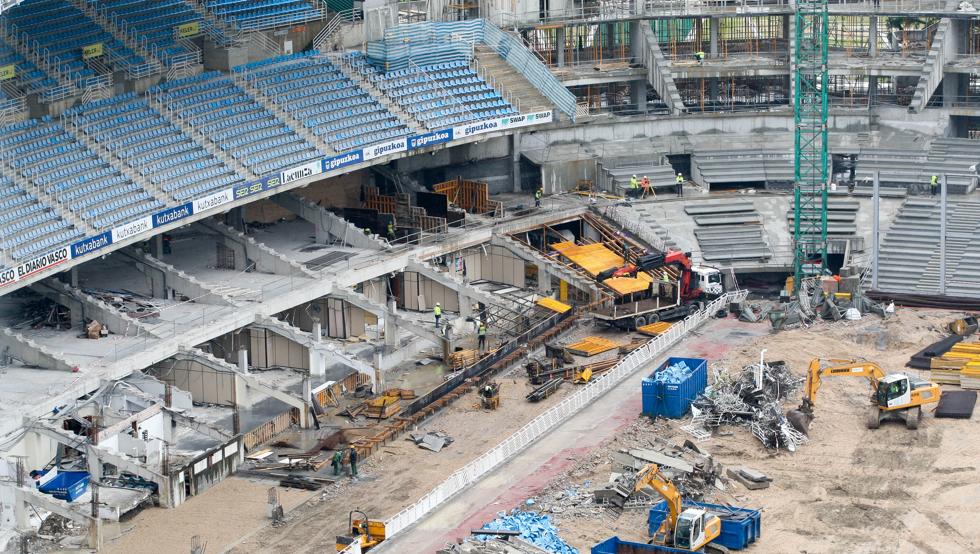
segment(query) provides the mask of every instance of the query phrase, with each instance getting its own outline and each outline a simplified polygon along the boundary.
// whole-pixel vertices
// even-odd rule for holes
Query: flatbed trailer
[[[684,318],[701,308],[701,302],[696,301],[686,302],[681,300],[677,282],[672,282],[670,287],[671,292],[670,296],[659,294],[651,298],[629,302],[624,302],[594,309],[592,313],[596,320],[604,323],[609,326],[625,330],[634,330],[647,324]],[[666,286],[658,286],[659,292],[664,293]]]

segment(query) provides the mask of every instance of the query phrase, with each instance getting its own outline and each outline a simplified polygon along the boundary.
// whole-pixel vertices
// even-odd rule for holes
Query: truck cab
[[[722,277],[720,270],[714,267],[703,265],[691,265],[692,281],[691,287],[700,289],[710,298],[714,298],[719,296],[724,293],[724,287]]]

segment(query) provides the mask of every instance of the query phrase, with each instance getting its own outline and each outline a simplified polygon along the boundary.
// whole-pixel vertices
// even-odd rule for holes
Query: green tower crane
[[[794,265],[796,284],[806,277],[818,274],[827,266],[827,191],[829,168],[827,123],[828,119],[828,0],[803,0],[798,2],[795,15],[794,86],[795,143],[794,148]]]

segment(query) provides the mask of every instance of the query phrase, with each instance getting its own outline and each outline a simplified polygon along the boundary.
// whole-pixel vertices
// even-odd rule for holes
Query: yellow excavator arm
[[[681,495],[673,483],[664,477],[657,465],[651,463],[644,467],[639,474],[633,492],[638,492],[648,486],[656,491],[667,502],[668,516],[661,524],[660,528],[655,537],[666,537],[671,535],[676,526],[678,517],[681,512],[682,504]]]
[[[815,404],[816,396],[824,376],[859,376],[867,378],[871,384],[873,390],[877,387],[877,383],[885,376],[884,370],[874,362],[861,360],[839,359],[817,359],[812,360],[809,366],[806,379],[801,410],[811,412]]]

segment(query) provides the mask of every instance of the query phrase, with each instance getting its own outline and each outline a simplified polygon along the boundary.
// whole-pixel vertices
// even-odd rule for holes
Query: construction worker
[[[698,65],[703,65],[703,62],[705,57],[705,53],[702,51],[696,51],[694,55],[695,60],[700,64]]]
[[[685,180],[682,173],[678,172],[676,178],[676,197],[683,197],[683,187]]]
[[[645,198],[650,192],[650,181],[648,176],[644,175],[641,182],[642,193],[641,198]]]
[[[478,328],[478,348],[481,352],[485,349],[486,343],[486,339],[487,327],[485,322],[481,321]]]
[[[438,329],[442,313],[441,304],[437,302],[435,306],[433,311],[435,319],[435,325]]]
[[[349,459],[351,471],[351,477],[356,479],[357,475],[357,466],[358,454],[355,448],[352,445],[349,450]]]
[[[391,241],[395,240],[396,237],[395,232],[395,227],[393,222],[389,221],[387,225],[387,232],[388,240]]]
[[[339,475],[343,459],[343,450],[337,450],[334,454],[331,461],[331,465],[333,466],[334,475],[337,476]]]
[[[638,188],[638,182],[636,174],[632,175],[629,181],[629,185],[630,191],[636,191]],[[633,192],[629,194],[635,194],[635,192]]]
[[[931,191],[932,195],[937,195],[939,187],[939,179],[937,175],[932,175],[930,179]]]
[[[534,193],[535,205],[536,209],[541,207],[541,200],[543,196],[543,188],[539,186]]]

